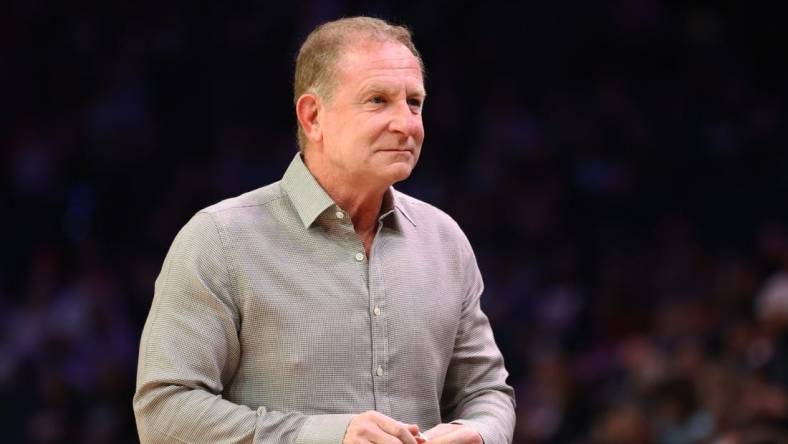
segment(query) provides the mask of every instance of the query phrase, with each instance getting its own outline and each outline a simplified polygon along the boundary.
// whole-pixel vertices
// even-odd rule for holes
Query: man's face
[[[425,96],[422,73],[418,60],[403,44],[390,42],[383,43],[371,42],[349,48],[338,60],[337,82],[332,99],[324,104],[321,122],[325,158],[338,175],[356,184],[388,186],[409,176],[419,157],[424,135],[421,112]]]

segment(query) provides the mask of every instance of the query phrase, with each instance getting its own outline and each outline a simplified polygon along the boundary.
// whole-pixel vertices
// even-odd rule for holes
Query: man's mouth
[[[377,151],[390,152],[403,152],[414,153],[416,149],[412,148],[383,148],[385,149],[380,149]]]

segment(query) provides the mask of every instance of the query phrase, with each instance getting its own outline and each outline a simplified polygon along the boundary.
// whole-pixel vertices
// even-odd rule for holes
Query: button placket
[[[387,323],[384,310],[386,309],[385,290],[385,284],[382,279],[382,269],[385,265],[387,240],[385,234],[379,230],[372,245],[370,253],[366,258],[368,262],[369,276],[368,286],[369,292],[369,303],[368,310],[372,335],[373,371],[375,402],[375,409],[385,414],[391,414],[391,405],[388,385],[392,370],[389,365]]]

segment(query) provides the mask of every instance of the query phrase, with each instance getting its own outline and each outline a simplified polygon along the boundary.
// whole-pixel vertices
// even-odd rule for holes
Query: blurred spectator
[[[306,1],[286,3],[187,4],[10,2],[0,18],[1,156],[4,240],[0,264],[0,416],[8,442],[72,443],[137,442],[131,407],[138,341],[162,257],[180,225],[205,205],[276,180],[295,150],[293,116],[279,112],[291,103],[289,61],[304,36],[316,23],[342,15],[377,14],[412,25],[427,66],[426,141],[418,169],[401,188],[446,210],[463,226],[476,251],[488,288],[482,304],[491,318],[518,396],[517,443],[766,444],[788,442],[788,211],[782,203],[788,193],[787,93],[782,16],[762,5],[664,2],[488,2],[454,7],[436,1]]]

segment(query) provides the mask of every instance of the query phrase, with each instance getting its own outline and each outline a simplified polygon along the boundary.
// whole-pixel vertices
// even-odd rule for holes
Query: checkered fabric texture
[[[388,191],[369,258],[346,213],[336,205],[311,175],[297,154],[281,181],[222,202],[197,213],[176,236],[156,282],[153,303],[142,335],[134,407],[141,442],[171,442],[340,443],[352,415],[373,409],[405,423],[417,423],[423,431],[441,422],[464,422],[479,431],[487,444],[511,443],[514,424],[514,399],[502,358],[480,304],[483,284],[470,244],[455,222],[439,209],[393,190]]]

